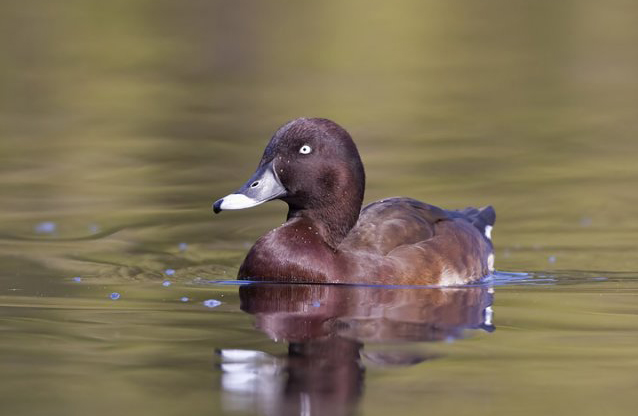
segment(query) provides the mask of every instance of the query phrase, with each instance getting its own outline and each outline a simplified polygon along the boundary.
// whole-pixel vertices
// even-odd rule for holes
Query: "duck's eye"
[[[304,154],[308,154],[312,152],[312,148],[308,145],[304,145],[299,149],[299,153]]]

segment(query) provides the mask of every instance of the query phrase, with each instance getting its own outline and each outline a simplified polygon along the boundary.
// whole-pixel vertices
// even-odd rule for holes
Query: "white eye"
[[[308,145],[304,145],[299,149],[299,153],[304,154],[308,154],[312,152],[312,148]]]

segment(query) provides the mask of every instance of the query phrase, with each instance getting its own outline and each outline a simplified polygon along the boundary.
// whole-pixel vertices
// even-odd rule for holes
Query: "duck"
[[[248,252],[238,271],[237,279],[261,282],[383,285],[426,285],[449,286],[464,285],[480,281],[494,271],[494,253],[491,235],[495,220],[495,211],[492,206],[447,210],[407,197],[393,197],[373,202],[362,208],[365,188],[365,172],[358,149],[349,133],[335,122],[324,118],[297,118],[279,128],[268,143],[255,172],[239,189],[213,203],[214,213],[250,208],[272,200],[281,200],[288,205],[287,221],[259,238]]]

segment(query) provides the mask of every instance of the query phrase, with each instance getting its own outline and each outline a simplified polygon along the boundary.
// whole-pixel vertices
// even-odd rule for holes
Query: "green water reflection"
[[[498,212],[494,235],[497,270],[536,271],[554,278],[545,285],[497,284],[494,302],[496,332],[468,331],[468,338],[451,343],[418,341],[403,347],[440,358],[396,369],[366,364],[364,387],[353,410],[362,414],[495,414],[634,414],[637,334],[638,204],[638,117],[638,6],[632,1],[401,1],[397,2],[183,1],[3,1],[0,5],[0,271],[0,414],[231,414],[214,349],[245,349],[286,356],[286,342],[274,343],[241,308],[237,286],[207,286],[203,281],[233,279],[245,252],[255,239],[284,220],[285,206],[277,202],[246,211],[212,216],[209,203],[235,189],[254,169],[266,142],[279,125],[298,116],[325,116],[342,124],[356,140],[367,171],[366,202],[393,195],[406,195],[448,208],[492,204]],[[267,408],[254,405],[236,412],[268,414]],[[223,301],[213,309],[201,305],[206,298]]]

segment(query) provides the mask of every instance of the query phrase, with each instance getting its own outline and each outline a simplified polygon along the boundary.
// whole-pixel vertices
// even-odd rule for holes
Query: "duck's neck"
[[[300,218],[308,221],[316,226],[320,235],[327,244],[334,252],[355,225],[359,217],[363,200],[365,188],[365,173],[358,153],[354,144],[350,141],[350,157],[347,163],[341,164],[324,174],[320,183],[312,188],[312,192],[293,195],[283,200],[289,204],[288,221]]]
[[[288,220],[303,219],[313,224],[324,241],[335,251],[339,245],[356,223],[358,219],[361,207],[362,201],[357,198],[358,200],[343,201],[317,208],[296,208],[289,205]]]

